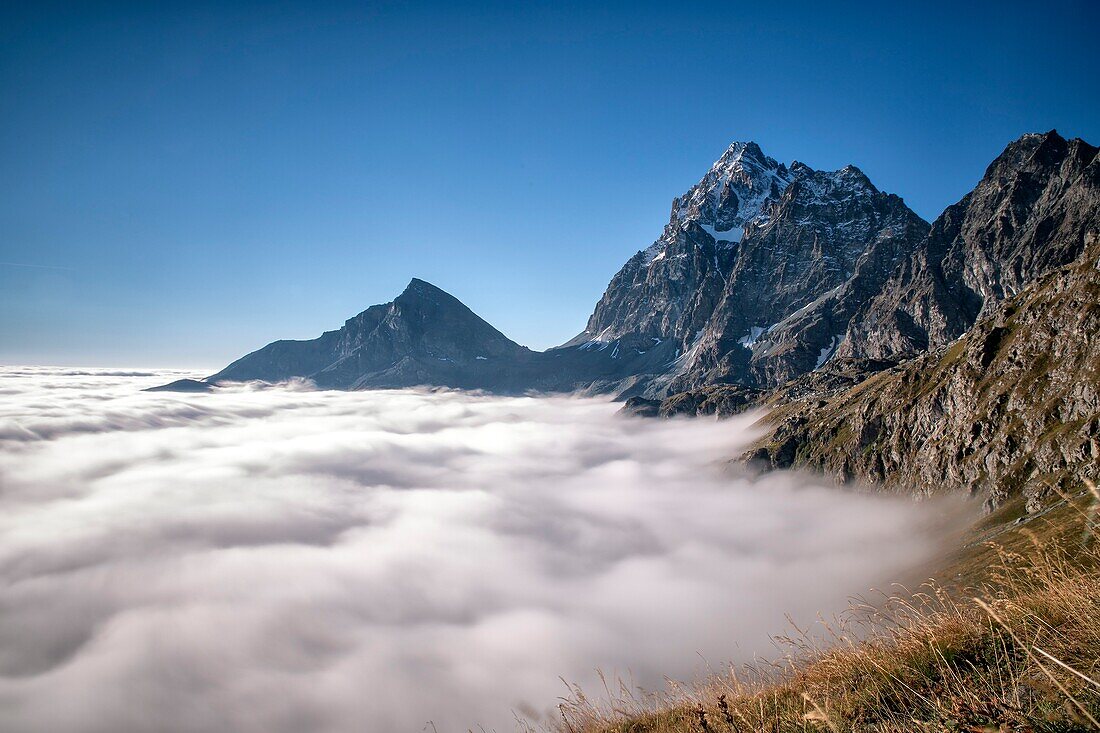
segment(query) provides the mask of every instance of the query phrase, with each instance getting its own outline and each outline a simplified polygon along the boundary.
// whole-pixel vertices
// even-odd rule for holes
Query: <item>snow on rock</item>
[[[754,347],[761,336],[770,331],[770,327],[758,326],[753,326],[745,336],[741,337],[738,341],[738,343],[745,347],[750,349]]]
[[[845,334],[839,334],[831,338],[829,345],[821,349],[814,368],[816,370],[825,364],[832,356],[843,340]]]
[[[744,227],[736,227],[732,228],[727,231],[719,231],[712,225],[699,223],[699,226],[717,241],[724,241],[736,243],[740,242],[744,235]]]

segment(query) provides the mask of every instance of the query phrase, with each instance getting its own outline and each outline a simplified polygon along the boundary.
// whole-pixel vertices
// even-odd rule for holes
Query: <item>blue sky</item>
[[[667,220],[671,199],[692,185],[732,140],[755,139],[771,157],[832,170],[851,162],[930,220],[970,189],[1005,144],[1024,132],[1049,130],[1100,142],[1100,65],[1096,60],[1097,2],[860,4],[796,3],[645,4],[147,3],[4,4],[0,24],[0,363],[216,367],[275,338],[311,338],[374,303],[389,301],[416,275],[450,291],[509,336],[536,349],[560,343],[579,331],[611,276],[633,252],[650,244]]]

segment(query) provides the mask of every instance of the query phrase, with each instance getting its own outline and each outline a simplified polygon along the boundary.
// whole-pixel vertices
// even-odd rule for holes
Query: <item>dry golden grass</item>
[[[947,586],[930,581],[915,592],[900,592],[854,604],[850,612],[816,636],[799,631],[778,640],[786,655],[773,663],[734,668],[690,688],[676,687],[663,694],[646,694],[620,687],[595,702],[579,690],[561,704],[557,730],[569,733],[663,733],[737,731],[801,731],[906,733],[924,731],[1065,733],[1100,729],[1100,545],[1094,537],[1097,510],[1093,491],[1065,501],[1041,519],[1023,526],[1008,524],[990,541],[976,544],[953,558]],[[962,567],[975,580],[968,591],[957,583]]]

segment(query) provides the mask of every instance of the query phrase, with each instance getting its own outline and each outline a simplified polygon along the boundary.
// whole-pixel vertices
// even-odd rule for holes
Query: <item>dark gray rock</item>
[[[635,377],[629,388],[652,399],[709,384],[732,383],[771,387],[818,368],[835,352],[853,314],[878,291],[897,265],[911,254],[929,227],[897,197],[880,192],[852,165],[836,172],[816,171],[798,162],[788,168],[763,154],[755,143],[734,143],[690,192],[674,200],[670,220],[661,237],[647,250],[635,254],[613,278],[584,331],[561,349],[653,351],[640,370],[618,369],[622,377]]]
[[[660,417],[693,416],[705,416],[728,417],[742,413],[751,408],[759,405],[766,395],[765,391],[739,385],[715,385],[678,393],[662,400],[657,411]]]
[[[208,378],[211,382],[257,380],[276,382],[295,377],[309,378],[321,388],[342,389],[387,388],[425,385],[509,391],[528,389],[535,380],[535,353],[508,339],[448,293],[422,280],[413,279],[403,293],[390,303],[373,306],[347,321],[341,329],[325,333],[316,339],[304,341],[278,341],[245,356]]]
[[[899,197],[879,192],[859,170],[851,166],[833,173],[814,171],[797,164],[792,167],[796,178],[764,216],[750,224],[717,308],[671,386],[676,390],[717,382],[736,382],[771,388],[820,367],[833,356],[856,310],[879,290],[896,266],[913,251],[929,228]]]
[[[843,356],[878,358],[908,357],[942,347],[962,335],[979,320],[988,317],[1003,302],[1046,273],[1076,259],[1083,250],[1085,236],[1100,218],[1100,166],[1096,148],[1078,139],[1067,140],[1053,132],[1025,135],[1014,142],[992,163],[975,189],[937,218],[926,240],[854,317],[838,353]]]
[[[744,458],[757,465],[781,468],[793,466],[823,471],[840,482],[855,481],[928,494],[962,490],[984,496],[989,506],[997,506],[1010,496],[1023,494],[1031,511],[1053,492],[1079,491],[1083,479],[1100,480],[1100,235],[1100,222],[1093,222],[1097,229],[1086,234],[1084,250],[1073,263],[1046,274],[1000,305],[955,343],[878,373],[849,387],[828,386],[816,395],[811,386],[790,402],[780,401],[769,417],[774,431]]]
[[[195,393],[210,392],[218,389],[215,385],[208,382],[189,379],[185,378],[163,385],[148,388],[141,391],[154,392],[168,392]]]
[[[658,417],[661,401],[643,398],[643,397],[634,396],[626,399],[619,411],[620,414],[637,417]]]

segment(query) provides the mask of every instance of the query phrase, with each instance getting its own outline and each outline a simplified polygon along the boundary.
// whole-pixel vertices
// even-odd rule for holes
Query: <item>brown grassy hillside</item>
[[[795,632],[779,641],[788,653],[773,663],[731,669],[694,686],[652,696],[626,689],[597,701],[580,691],[562,704],[559,730],[571,733],[675,733],[723,731],[827,731],[832,733],[937,731],[1065,733],[1100,729],[1100,546],[1094,533],[1100,496],[1095,487],[1051,503],[1044,512],[1018,522],[1011,506],[974,528],[969,543],[945,560],[936,578],[914,592],[901,591],[854,605],[846,617],[823,626],[824,635]]]

